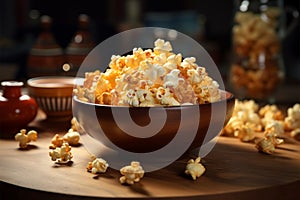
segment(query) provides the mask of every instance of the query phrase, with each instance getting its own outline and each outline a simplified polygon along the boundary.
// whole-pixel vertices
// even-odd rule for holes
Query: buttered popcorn
[[[156,105],[170,106],[186,104],[199,104],[213,102],[220,100],[219,84],[209,76],[205,68],[197,65],[195,57],[188,57],[183,59],[180,53],[176,54],[172,52],[172,48],[171,43],[158,38],[154,43],[154,48],[145,50],[138,48],[134,48],[132,55],[123,56],[113,55],[109,64],[109,68],[104,73],[99,73],[99,71],[86,73],[85,82],[82,87],[77,86],[74,92],[80,100],[102,104],[141,107],[155,106]]]

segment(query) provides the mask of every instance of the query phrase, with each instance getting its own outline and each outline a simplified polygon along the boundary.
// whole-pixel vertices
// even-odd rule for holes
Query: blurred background
[[[162,1],[156,0],[104,0],[100,1],[84,0],[0,0],[0,80],[16,79],[19,80],[26,80],[28,75],[27,70],[27,63],[30,50],[41,31],[40,20],[40,16],[47,15],[52,18],[52,26],[50,30],[59,46],[64,50],[66,50],[78,28],[78,18],[80,14],[85,14],[90,17],[88,30],[96,44],[121,31],[137,27],[150,26],[159,26],[167,28],[173,28],[192,37],[200,43],[210,54],[226,79],[230,61],[231,41],[231,33],[233,21],[234,9],[234,0],[221,1],[217,0],[166,0]],[[300,62],[299,21],[295,28],[284,41],[283,51],[286,73],[289,81],[300,81]],[[289,0],[285,0],[283,5],[295,7],[299,10],[299,1]]]

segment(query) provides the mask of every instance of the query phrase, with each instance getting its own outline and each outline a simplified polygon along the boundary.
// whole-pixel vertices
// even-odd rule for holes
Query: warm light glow
[[[81,43],[83,39],[82,35],[76,35],[74,39],[76,43]]]
[[[70,64],[66,63],[62,66],[62,69],[67,72],[67,70],[68,72],[71,68]]]
[[[243,12],[248,10],[249,2],[248,0],[244,0],[241,4],[240,6],[240,10],[243,11]]]
[[[154,35],[159,38],[163,37],[164,33],[162,29],[156,28],[154,31]]]
[[[172,40],[176,39],[178,34],[176,30],[171,30],[169,31],[168,32],[168,37]]]

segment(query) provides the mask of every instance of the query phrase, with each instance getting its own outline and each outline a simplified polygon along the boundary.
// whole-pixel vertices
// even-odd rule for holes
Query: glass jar
[[[282,38],[285,37],[286,31],[284,4],[282,0],[237,0],[234,18],[234,22],[232,30],[232,48],[233,58],[230,70],[229,80],[236,97],[241,99],[250,98],[258,100],[270,100],[272,95],[279,85],[284,79],[285,75],[281,49]]]

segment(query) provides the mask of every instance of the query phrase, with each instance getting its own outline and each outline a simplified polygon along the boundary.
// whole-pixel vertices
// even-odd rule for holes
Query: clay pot
[[[52,23],[52,18],[46,15],[41,17],[41,32],[38,37],[31,49],[29,54],[27,63],[28,71],[28,76],[29,78],[41,76],[48,76],[62,74],[63,70],[62,67],[65,62],[65,58],[62,47],[60,47],[51,31]]]
[[[3,88],[3,94],[0,98],[0,108],[1,112],[0,119],[0,138],[8,138],[12,139],[16,133],[18,133],[20,129],[26,128],[29,123],[34,120],[37,114],[38,109],[38,105],[34,99],[27,95],[22,95],[21,90],[22,85],[23,87],[23,82],[11,81],[4,81],[0,83]]]
[[[65,75],[72,76],[76,76],[77,72],[85,58],[89,53],[96,45],[94,40],[90,31],[90,17],[84,14],[80,14],[78,18],[78,29],[74,36],[72,38],[66,49],[66,57],[67,61],[66,66],[65,64],[63,68],[65,71]],[[84,74],[79,74],[79,75],[84,77]]]

